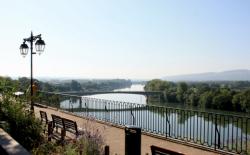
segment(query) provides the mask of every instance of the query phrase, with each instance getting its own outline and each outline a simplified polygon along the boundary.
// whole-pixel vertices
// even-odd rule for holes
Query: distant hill
[[[211,72],[194,74],[190,74],[173,76],[169,76],[163,77],[164,80],[171,81],[250,81],[250,70],[244,69],[240,70],[235,70],[219,72]]]

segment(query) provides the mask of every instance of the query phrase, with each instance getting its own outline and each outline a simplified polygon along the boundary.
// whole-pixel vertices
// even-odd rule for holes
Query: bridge
[[[68,92],[61,92],[59,93],[66,94],[74,95],[83,96],[91,95],[104,94],[112,94],[110,93],[115,94],[132,94],[143,95],[147,97],[150,96],[162,96],[163,94],[163,92],[159,91],[100,91],[86,92],[70,91]]]
[[[147,106],[144,105],[135,107],[118,108],[117,107],[113,108],[109,108],[108,106],[108,108],[104,106],[103,108],[96,108],[92,107],[94,108],[84,107],[80,107],[81,105],[78,107],[65,108],[61,108],[61,109],[71,112],[119,112],[130,111],[128,112],[134,111],[138,112],[139,111],[147,110]]]

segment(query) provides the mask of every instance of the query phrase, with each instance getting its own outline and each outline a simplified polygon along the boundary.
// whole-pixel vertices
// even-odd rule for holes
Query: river
[[[250,119],[245,119],[244,117],[232,116],[225,116],[227,113],[216,115],[211,113],[187,110],[181,109],[147,106],[146,97],[142,95],[126,94],[101,94],[97,95],[83,96],[81,105],[79,101],[69,105],[69,101],[63,101],[61,104],[61,108],[69,109],[70,106],[74,113],[81,116],[89,116],[100,120],[109,122],[120,125],[124,125],[133,124],[142,128],[143,131],[149,132],[187,141],[188,141],[212,147],[219,142],[220,144],[218,147],[225,149],[239,151],[244,151],[248,149],[246,141],[250,142]],[[133,85],[129,88],[119,89],[113,91],[144,91],[144,85]]]

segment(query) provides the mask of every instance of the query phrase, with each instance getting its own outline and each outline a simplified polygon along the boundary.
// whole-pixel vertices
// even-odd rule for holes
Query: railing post
[[[216,133],[217,125],[217,115],[215,113],[215,133],[214,146],[215,144],[214,148],[216,151],[217,139],[216,141],[217,137],[217,131]]]
[[[85,111],[87,118],[89,116],[88,111],[88,107],[87,103],[89,99],[87,98],[85,98]]]
[[[108,112],[106,102],[105,103],[105,121],[109,120],[107,118]]]
[[[216,148],[220,148],[220,134],[217,127],[217,114],[215,114],[215,142],[214,140],[215,146],[215,151],[216,149]],[[217,133],[218,135],[218,141],[217,138]]]
[[[131,113],[132,123],[132,125],[135,125],[135,117],[132,110],[132,104],[131,106],[131,111],[130,109]]]
[[[249,134],[248,130],[247,129],[248,129],[248,125],[250,125],[248,124],[248,121],[250,122],[250,118],[246,118],[246,123],[245,126],[246,126],[246,129],[245,130],[246,130],[245,142],[246,141],[246,148],[245,148],[246,152],[247,152],[249,146],[249,150],[250,150],[250,145],[248,145],[248,134]],[[250,152],[250,151],[249,152]]]
[[[82,110],[82,98],[80,96],[79,101],[79,106],[81,112]]]
[[[168,119],[168,115],[167,108],[165,108],[166,112],[165,110],[166,120],[166,133],[165,133],[167,138],[168,134],[167,131],[169,131],[169,137],[170,135],[170,123]]]
[[[166,124],[165,130],[166,128],[166,134],[165,132],[167,138],[168,136],[168,131],[167,133],[168,129],[168,115],[167,108],[165,108],[166,112],[165,110],[166,120],[165,122]]]
[[[165,125],[166,123],[165,130],[166,130],[165,133],[166,138],[167,136],[167,108],[165,108],[165,117],[166,115],[165,121]]]

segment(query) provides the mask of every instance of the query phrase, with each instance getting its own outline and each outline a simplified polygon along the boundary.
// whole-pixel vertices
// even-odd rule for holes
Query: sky
[[[24,38],[29,37],[32,30],[34,35],[41,34],[46,44],[45,51],[40,55],[33,55],[34,77],[64,77],[87,78],[111,78],[144,79],[161,78],[165,76],[196,73],[211,72],[239,69],[250,69],[250,0],[244,0],[52,0],[7,0],[0,0],[0,76],[30,77],[30,52],[24,59],[20,54],[19,48]]]

